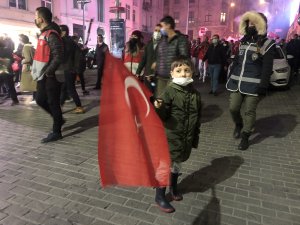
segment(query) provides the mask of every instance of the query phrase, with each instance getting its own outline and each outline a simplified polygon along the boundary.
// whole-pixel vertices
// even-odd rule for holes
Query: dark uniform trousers
[[[36,103],[48,113],[52,116],[53,120],[53,132],[56,133],[61,133],[61,128],[63,119],[62,116],[62,112],[60,104],[61,83],[57,81],[55,77],[46,77],[46,75],[43,79],[37,82],[37,84]]]
[[[243,128],[242,132],[249,133],[251,133],[255,123],[256,119],[256,110],[259,102],[261,101],[262,97],[260,96],[254,96],[243,94],[238,91],[239,92],[232,92],[230,95],[230,105],[229,107],[232,118],[236,125],[240,125],[243,124]],[[242,117],[241,115],[241,111],[242,105],[244,102],[244,116]]]

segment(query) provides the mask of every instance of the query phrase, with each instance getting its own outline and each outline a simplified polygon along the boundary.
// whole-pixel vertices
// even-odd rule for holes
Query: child
[[[178,175],[181,168],[181,163],[185,161],[189,158],[192,148],[197,148],[199,139],[200,127],[200,122],[201,100],[200,95],[192,86],[193,65],[190,59],[186,58],[179,58],[172,63],[171,68],[171,72],[172,80],[166,88],[160,98],[154,101],[154,105],[159,116],[163,120],[169,145],[170,153],[172,162],[170,186],[170,193],[173,200],[178,201],[182,200],[184,198],[177,191],[177,185]],[[158,187],[156,190],[155,200],[162,211],[170,213],[175,211],[174,207],[166,200],[165,191],[166,193],[166,187]]]

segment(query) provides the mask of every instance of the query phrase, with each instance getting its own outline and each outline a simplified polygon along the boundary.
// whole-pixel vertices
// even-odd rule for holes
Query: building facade
[[[36,7],[44,6],[48,7],[53,12],[53,21],[59,24],[67,24],[70,30],[70,35],[78,35],[83,38],[83,23],[85,26],[84,38],[88,41],[87,44],[90,47],[95,47],[97,40],[97,34],[99,33],[103,34],[105,42],[109,44],[110,42],[110,31],[109,29],[110,19],[115,18],[115,14],[109,12],[110,7],[115,5],[116,0],[94,0],[86,1],[86,4],[78,3],[78,0],[0,0],[0,19],[1,29],[0,33],[5,33],[11,37],[17,46],[19,40],[18,35],[22,33],[28,35],[32,43],[35,44],[37,39],[36,38],[39,32],[34,23],[34,16]],[[141,30],[146,34],[152,32],[154,25],[160,20],[163,15],[163,3],[159,0],[120,0],[120,5],[126,9],[125,13],[120,14],[125,21],[126,25],[126,41],[133,30]],[[89,26],[91,24],[90,35],[87,34]]]
[[[194,39],[199,37],[206,36],[210,37],[214,34],[218,34],[222,37],[235,39],[239,38],[238,30],[239,20],[242,14],[250,10],[258,11],[264,13],[268,18],[270,24],[269,29],[272,32],[284,37],[287,31],[289,14],[289,5],[294,0],[216,0],[164,0],[164,14],[174,17],[176,24],[176,29],[180,30],[181,32],[189,35],[190,39]]]

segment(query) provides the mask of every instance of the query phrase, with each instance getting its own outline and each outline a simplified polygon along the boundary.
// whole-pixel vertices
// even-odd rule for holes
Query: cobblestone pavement
[[[287,91],[274,91],[259,105],[256,130],[251,137],[251,147],[245,153],[237,150],[238,141],[232,139],[233,126],[228,110],[228,93],[224,91],[217,98],[208,94],[208,85],[200,85],[204,104],[200,142],[199,148],[193,151],[189,160],[184,165],[179,188],[184,194],[184,200],[180,202],[173,202],[177,212],[170,214],[161,213],[153,202],[154,190],[150,188],[127,188],[119,187],[102,189],[100,185],[97,158],[97,139],[99,103],[99,92],[92,91],[90,96],[82,97],[87,112],[81,116],[72,113],[73,103],[67,103],[63,109],[67,121],[63,131],[64,138],[56,143],[41,144],[40,140],[49,132],[51,122],[46,114],[36,106],[27,105],[31,96],[21,95],[22,103],[18,106],[9,106],[7,102],[0,105],[0,225],[30,225],[34,224],[51,225],[111,225],[226,225],[300,225],[300,127],[298,123],[300,114],[300,86],[298,85]],[[90,72],[87,77],[90,84],[93,77]]]

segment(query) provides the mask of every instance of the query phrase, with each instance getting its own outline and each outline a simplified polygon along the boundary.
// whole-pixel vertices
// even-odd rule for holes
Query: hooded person
[[[142,60],[142,57],[144,53],[144,45],[142,39],[143,41],[143,36],[141,32],[142,31],[136,30],[134,31],[133,31],[128,42],[126,44],[125,49],[124,60],[124,64],[129,71],[131,71],[132,74],[136,74],[137,69],[139,64]]]
[[[267,39],[267,19],[264,14],[253,11],[249,11],[242,16],[239,28],[240,34],[244,35],[240,42],[239,51],[235,58],[229,73],[229,78],[225,88],[231,92],[230,97],[230,111],[235,127],[233,135],[235,139],[242,138],[238,148],[240,150],[246,150],[249,146],[249,138],[254,127],[256,116],[257,105],[266,94],[273,68],[273,61],[276,47],[274,40]],[[243,117],[241,115],[241,108],[244,103],[245,107],[245,111]]]

